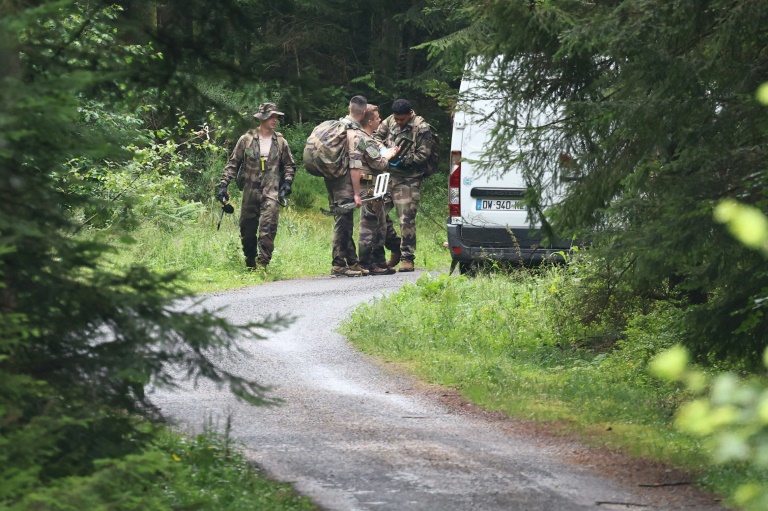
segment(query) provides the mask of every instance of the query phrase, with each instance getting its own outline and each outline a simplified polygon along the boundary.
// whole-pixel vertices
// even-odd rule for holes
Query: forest
[[[527,206],[549,237],[589,238],[590,245],[567,255],[568,265],[543,278],[558,282],[550,317],[558,348],[600,361],[617,353],[633,353],[648,385],[676,394],[669,416],[687,410],[690,434],[709,438],[721,459],[764,475],[768,465],[767,317],[768,195],[768,4],[761,0],[620,0],[598,1],[548,0],[322,0],[124,1],[5,1],[0,4],[0,317],[0,507],[7,509],[166,509],[168,496],[150,482],[158,472],[172,479],[173,467],[148,447],[163,437],[162,418],[144,391],[149,384],[172,384],[172,367],[228,386],[237,396],[258,405],[271,400],[260,383],[229,374],[215,357],[232,349],[236,338],[263,338],[289,321],[278,317],[234,327],[211,314],[183,311],[173,305],[200,292],[259,283],[244,275],[235,237],[219,237],[214,251],[200,245],[197,260],[141,260],[181,231],[189,239],[210,226],[217,209],[213,190],[236,139],[254,124],[251,116],[260,102],[276,102],[285,114],[279,127],[297,158],[314,124],[344,115],[349,97],[362,93],[386,115],[394,98],[407,98],[440,134],[446,156],[462,72],[470,60],[486,71],[487,85],[512,120],[525,108],[551,108],[561,113],[554,123],[532,133],[512,122],[497,125],[488,155],[495,162],[519,162],[531,190],[545,189],[550,179],[569,182],[563,202],[547,210],[533,198]],[[297,262],[328,247],[306,234],[330,224],[315,212],[325,199],[322,184],[300,174],[283,236],[293,253],[273,279],[326,273]],[[430,180],[423,209],[427,258],[416,263],[445,272],[448,262],[440,252],[449,158],[443,158],[440,171]],[[768,489],[763,482],[739,484],[735,503],[751,509],[768,509]],[[456,284],[440,279],[424,284],[423,298],[450,291]],[[525,155],[509,154],[509,140],[522,135],[532,147]],[[631,344],[642,324],[661,335],[645,345]],[[109,507],[119,493],[150,487],[122,507]],[[106,474],[126,476],[107,484]]]

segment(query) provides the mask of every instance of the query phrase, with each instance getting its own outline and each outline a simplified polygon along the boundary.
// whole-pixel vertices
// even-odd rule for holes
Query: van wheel
[[[459,271],[460,275],[464,275],[471,274],[472,272],[472,264],[473,263],[469,262],[462,261],[458,263]]]

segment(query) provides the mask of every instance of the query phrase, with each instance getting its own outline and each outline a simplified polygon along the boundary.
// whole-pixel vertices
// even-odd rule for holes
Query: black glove
[[[223,184],[221,184],[217,189],[216,197],[222,204],[226,204],[229,200],[229,195],[227,189],[227,185]]]
[[[283,197],[285,197],[289,196],[292,192],[292,182],[290,181],[284,181],[280,186],[279,195]]]

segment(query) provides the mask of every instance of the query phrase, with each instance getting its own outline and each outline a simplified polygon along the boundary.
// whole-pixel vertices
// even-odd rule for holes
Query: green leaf
[[[685,373],[688,365],[689,357],[688,352],[681,344],[676,346],[664,352],[653,359],[650,365],[650,369],[653,374],[663,379],[674,381],[681,379]]]
[[[764,248],[768,247],[768,219],[759,209],[749,206],[741,204],[730,198],[719,203],[715,210],[715,218],[718,222],[727,224],[730,231],[737,239],[747,246],[754,249]]]
[[[756,99],[762,104],[768,106],[768,82],[765,82],[758,87],[756,94]]]
[[[727,432],[718,435],[716,439],[717,445],[717,449],[714,457],[716,462],[723,463],[730,461],[749,459],[750,450],[745,438],[735,433]]]

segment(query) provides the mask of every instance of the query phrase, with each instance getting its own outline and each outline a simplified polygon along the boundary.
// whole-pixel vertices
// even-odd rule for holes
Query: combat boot
[[[246,267],[250,270],[254,270],[256,267],[256,261],[255,257],[246,257],[245,262]]]
[[[387,266],[392,267],[393,267],[399,264],[401,259],[401,252],[398,250],[392,250],[390,253],[390,257],[388,261],[387,262]]]
[[[414,266],[413,262],[405,260],[401,262],[400,267],[398,271],[401,272],[413,272],[414,270]]]
[[[391,275],[397,273],[394,269],[385,265],[372,265],[370,271],[370,275],[372,276]]]
[[[332,266],[331,275],[335,277],[358,277],[362,276],[362,271],[355,271],[346,266]]]
[[[348,268],[353,271],[357,271],[361,272],[362,276],[368,276],[371,272],[367,269],[363,268],[360,264],[356,263],[353,265],[349,265]]]

